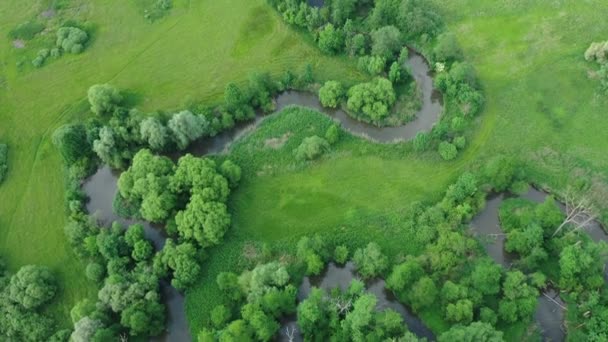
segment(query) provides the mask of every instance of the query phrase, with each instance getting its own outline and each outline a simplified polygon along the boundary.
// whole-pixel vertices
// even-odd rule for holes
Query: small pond
[[[392,309],[401,314],[410,331],[420,337],[425,337],[429,340],[435,340],[434,334],[424,324],[421,320],[417,317],[405,306],[399,302],[391,292],[385,289],[385,281],[378,279],[366,283],[366,291],[375,295],[377,299],[377,309],[381,310]],[[298,301],[302,301],[308,297],[312,287],[322,288],[328,291],[337,287],[342,290],[346,290],[352,280],[360,278],[356,275],[354,263],[348,262],[343,266],[339,266],[331,262],[324,272],[319,276],[305,277],[298,290]],[[287,328],[295,330],[293,341],[302,341],[302,336],[298,333],[296,316],[289,319],[284,320],[277,338],[280,341],[290,341],[286,333]]]

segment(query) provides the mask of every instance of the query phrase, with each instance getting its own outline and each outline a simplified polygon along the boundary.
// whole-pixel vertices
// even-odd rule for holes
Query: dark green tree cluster
[[[297,312],[298,325],[306,340],[317,341],[333,340],[340,341],[376,341],[395,340],[418,341],[417,337],[408,331],[401,315],[392,309],[386,309],[381,311],[377,310],[377,299],[374,295],[365,292],[365,285],[361,281],[353,280],[347,290],[343,292],[338,289],[329,292],[313,287],[307,298],[298,305]]]
[[[390,110],[396,99],[396,95],[391,82],[384,78],[377,78],[371,82],[358,84],[349,89],[348,94],[347,108],[352,112],[362,114],[365,120],[377,124],[389,115]]]
[[[219,244],[231,221],[226,204],[230,189],[235,187],[240,179],[240,167],[228,160],[219,165],[215,161],[205,158],[197,158],[189,154],[181,157],[176,165],[167,157],[155,155],[145,148],[136,154],[131,167],[121,174],[118,182],[119,198],[115,203],[135,209],[135,215],[152,222],[169,222],[171,234],[176,232],[174,240],[169,239],[161,252],[155,257],[154,266],[157,273],[163,277],[169,275],[173,278],[172,285],[179,289],[185,289],[195,281],[199,273],[197,257],[200,249]],[[118,208],[118,212],[128,211]]]
[[[56,325],[54,319],[45,312],[45,308],[55,297],[58,290],[55,278],[48,268],[44,267],[31,265],[22,267],[18,272],[12,275],[8,272],[6,263],[0,258],[0,335],[11,341],[66,341],[65,336],[69,336],[70,331],[60,331],[55,333]]]
[[[0,184],[5,180],[8,172],[8,145],[1,143],[0,144]]]
[[[268,341],[278,334],[280,326],[279,321],[281,317],[295,313],[297,288],[290,284],[290,276],[285,266],[275,262],[262,264],[249,271],[245,271],[240,275],[227,272],[220,273],[216,279],[217,284],[224,295],[224,304],[218,306],[213,309],[210,316],[210,321],[198,337],[199,341]]]
[[[87,32],[77,27],[62,27],[57,30],[56,36],[57,34],[56,46],[67,53],[77,54],[82,52],[84,49],[86,44],[89,39]]]

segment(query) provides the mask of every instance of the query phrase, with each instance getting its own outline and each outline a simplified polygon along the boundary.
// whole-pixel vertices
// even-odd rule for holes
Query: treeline
[[[388,117],[396,100],[395,86],[411,79],[407,65],[408,45],[421,49],[436,71],[435,85],[444,95],[446,108],[440,120],[429,133],[420,132],[413,141],[416,151],[436,149],[444,160],[452,160],[466,145],[465,132],[483,105],[484,99],[473,67],[466,61],[454,35],[446,31],[438,11],[430,1],[422,0],[335,0],[325,1],[322,8],[310,6],[305,0],[268,0],[269,4],[276,8],[286,22],[311,33],[321,50],[330,54],[345,54],[358,59],[358,65],[361,70],[375,77],[374,81],[356,85],[345,91],[336,80],[326,83],[319,93],[323,106],[334,108],[345,100],[349,112],[364,121],[380,125]]]
[[[40,266],[30,265],[21,267],[15,274],[10,274],[4,261],[0,257],[0,335],[12,341],[41,341],[64,342],[69,340],[71,330],[62,330],[56,331],[57,327],[55,320],[45,310],[56,296],[58,291],[58,285],[54,276],[48,268]]]

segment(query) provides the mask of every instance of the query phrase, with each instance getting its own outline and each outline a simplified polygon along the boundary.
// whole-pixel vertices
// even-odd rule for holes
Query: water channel
[[[429,131],[438,120],[443,109],[441,94],[433,88],[432,74],[426,60],[418,53],[411,51],[407,62],[422,95],[422,106],[414,119],[405,125],[393,127],[376,127],[356,120],[340,109],[334,110],[323,108],[315,94],[293,91],[284,92],[276,97],[277,112],[291,105],[307,107],[323,113],[341,123],[342,127],[354,134],[379,142],[386,143],[412,139],[418,131]],[[111,170],[107,165],[100,169],[84,183],[83,188],[88,197],[87,211],[105,225],[109,225],[115,221],[127,226],[137,223],[144,225],[146,238],[150,239],[158,251],[163,248],[166,238],[161,227],[144,222],[122,218],[114,214],[112,204],[117,191],[118,172]],[[191,340],[185,315],[183,295],[163,281],[161,288],[168,310],[167,333],[152,341],[186,341]],[[223,132],[213,137],[200,139],[192,144],[184,153],[191,153],[197,156],[226,152],[232,142],[255,128],[264,119],[259,114],[254,120],[238,124],[234,129]],[[409,312],[404,307],[398,308],[395,301],[384,294],[384,303],[406,316]],[[380,299],[380,286],[383,290],[383,285],[371,284],[378,287],[377,294]],[[423,335],[431,332],[418,329]]]

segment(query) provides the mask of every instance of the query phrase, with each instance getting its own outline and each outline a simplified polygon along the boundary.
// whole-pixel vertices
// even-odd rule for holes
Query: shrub
[[[89,38],[87,33],[83,30],[79,28],[75,27],[62,27],[57,31],[57,35],[56,46],[61,48],[65,51],[69,53],[77,54],[83,51],[85,43],[87,42]]]
[[[318,157],[328,150],[330,146],[328,142],[324,139],[320,137],[316,136],[312,136],[303,139],[302,143],[298,146],[294,152],[295,156],[297,160],[312,160]]]
[[[459,136],[454,139],[453,143],[457,148],[459,150],[463,150],[466,145],[466,138],[463,136]]]
[[[9,37],[13,39],[32,40],[35,36],[35,35],[44,30],[45,26],[43,24],[33,21],[28,21],[20,24],[9,32]]]
[[[347,247],[343,245],[342,245],[335,247],[334,256],[334,261],[339,264],[344,264],[348,260],[348,256],[349,252]]]
[[[444,160],[449,161],[455,159],[458,153],[456,146],[448,142],[443,141],[439,145],[438,151],[440,155]]]
[[[93,262],[88,264],[85,271],[87,278],[97,283],[98,283],[103,280],[103,279],[105,272],[103,265],[100,264],[95,262]]]
[[[3,182],[7,174],[8,170],[8,146],[5,144],[1,144],[0,142],[0,184]]]
[[[417,132],[417,133],[413,141],[414,150],[417,152],[421,152],[425,151],[428,147],[431,139],[429,134],[424,132]]]
[[[584,55],[587,61],[594,61],[601,64],[606,62],[608,58],[608,40],[603,42],[593,42],[586,51]]]
[[[381,74],[384,70],[386,65],[386,59],[381,56],[363,56],[358,59],[357,66],[359,70],[363,71],[373,76]]]
[[[392,84],[389,80],[382,78],[378,78],[373,81],[368,83],[361,83],[350,88],[348,92],[348,100],[347,105],[349,110],[363,114],[372,121],[377,122],[389,115],[389,110],[395,102],[396,96]]]
[[[462,59],[463,56],[455,36],[453,33],[444,33],[439,36],[435,47],[433,50],[433,54],[436,60],[441,62],[452,61]]]
[[[324,107],[335,108],[338,106],[341,100],[344,95],[344,90],[340,82],[336,81],[328,81],[319,89],[319,99],[321,103]]]
[[[339,129],[337,124],[332,124],[327,130],[325,135],[325,139],[332,145],[336,143],[339,139],[340,135]]]

